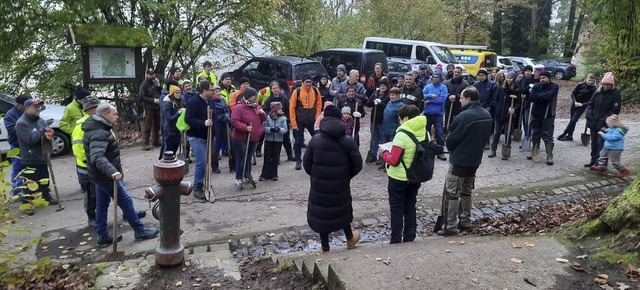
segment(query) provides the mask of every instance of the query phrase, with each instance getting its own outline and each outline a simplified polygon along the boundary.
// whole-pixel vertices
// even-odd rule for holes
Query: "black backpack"
[[[416,145],[416,149],[414,157],[409,168],[407,168],[402,157],[401,160],[403,166],[406,172],[407,179],[413,183],[425,182],[432,179],[434,167],[435,156],[444,152],[444,148],[433,141],[429,141],[427,137],[423,142],[419,142],[411,132],[400,128],[397,132],[401,132],[407,135]]]

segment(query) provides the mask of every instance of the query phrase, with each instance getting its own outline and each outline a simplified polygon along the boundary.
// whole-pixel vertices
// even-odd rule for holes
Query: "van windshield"
[[[440,60],[444,63],[450,63],[457,64],[459,63],[457,59],[456,58],[447,47],[441,46],[433,46],[432,48],[434,52]]]

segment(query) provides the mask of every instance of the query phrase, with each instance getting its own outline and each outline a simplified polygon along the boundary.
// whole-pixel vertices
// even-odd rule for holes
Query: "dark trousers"
[[[151,136],[153,136],[153,143],[155,144],[159,143],[160,125],[160,110],[145,109],[144,112],[145,116],[144,117],[144,124],[143,139],[144,145],[148,145]]]
[[[96,196],[95,185],[89,181],[89,178],[87,168],[83,168],[78,166],[76,166],[78,181],[84,196],[83,200],[85,212],[87,213],[89,220],[95,220],[96,202]]]
[[[292,145],[291,140],[291,130],[290,125],[289,123],[287,132],[284,134],[283,139],[283,146],[287,156],[293,155]]]
[[[215,136],[214,141],[212,145],[212,149],[211,164],[212,170],[219,169],[219,163],[218,158],[223,144],[226,144],[227,128],[228,130],[227,124],[229,123],[223,122],[219,122],[215,124]]]
[[[264,155],[263,153],[264,162],[261,174],[260,176],[264,178],[269,179],[276,177],[278,177],[278,164],[280,156],[282,146],[282,142],[275,142],[265,141],[264,144]]]
[[[570,112],[571,114],[571,118],[569,123],[564,131],[565,134],[572,137],[573,134],[575,130],[576,125],[578,121],[585,111],[587,106],[583,106],[579,108],[572,104]]]
[[[514,129],[514,123],[512,118],[511,128],[511,132],[508,133],[509,127],[509,122],[504,122],[497,119],[496,118],[495,125],[495,131],[493,137],[492,146],[496,147],[500,140],[500,137],[504,132],[505,136],[506,144],[511,145],[512,133]]]
[[[593,129],[590,128],[590,134],[591,158],[590,163],[591,165],[595,165],[599,164],[597,162],[604,144],[604,140],[602,138],[598,133],[599,130]]]
[[[543,142],[548,143],[553,143],[554,139],[553,138],[555,117],[537,118],[532,116],[531,125],[532,142],[538,142],[542,139]]]
[[[431,126],[435,127],[435,139],[437,144],[440,145],[444,146],[444,127],[443,116],[441,115],[426,115],[427,121],[427,132],[431,132]]]
[[[47,201],[54,200],[50,193],[49,182],[39,182],[43,179],[49,180],[49,175],[48,168],[46,164],[36,165],[27,165],[23,164],[23,169],[32,169],[22,171],[21,176],[26,180],[30,180],[35,182],[38,184],[38,188],[34,191],[32,191],[28,188],[23,189],[23,193],[26,194],[33,195],[41,191],[43,199]],[[21,201],[24,203],[28,203],[28,201],[24,199]]]
[[[304,141],[304,129],[306,128],[309,132],[312,137],[315,135],[314,126],[314,124],[298,124],[298,130],[293,130],[293,133],[295,141],[294,145],[295,157],[296,161],[301,161],[301,153],[302,145]]]
[[[324,251],[328,251],[330,250],[329,241],[329,233],[319,233],[321,240],[321,246]],[[352,230],[350,225],[346,226],[348,227],[343,228],[344,233],[347,240],[352,240],[353,236]]]
[[[171,151],[175,154],[177,154],[180,144],[182,136],[182,134],[180,131],[168,130],[164,130],[163,133],[163,137],[162,135],[163,141],[162,146],[160,152],[160,158],[158,159],[162,159],[163,154],[167,151]]]
[[[411,242],[415,240],[417,228],[416,211],[417,193],[422,183],[411,183],[404,181],[399,181],[389,177],[388,182],[388,189],[390,210],[391,228],[391,243]]]

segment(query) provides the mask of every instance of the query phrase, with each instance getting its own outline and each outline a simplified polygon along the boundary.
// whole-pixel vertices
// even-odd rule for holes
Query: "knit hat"
[[[333,105],[334,104],[330,101],[325,101],[323,105],[324,110],[325,109],[329,106]]]
[[[539,75],[540,76],[544,76],[548,78],[550,78],[551,75],[549,71],[543,70],[545,71],[540,72]]]
[[[270,105],[270,112],[275,112],[283,108],[282,103],[280,102],[271,102]],[[246,92],[246,89],[245,90]]]
[[[32,98],[31,97],[27,95],[20,95],[15,98],[15,103],[17,104],[24,105],[25,101],[26,101]]]
[[[246,100],[252,97],[257,95],[257,90],[251,87],[247,87],[244,89],[243,96],[245,100]]]
[[[420,64],[419,67],[419,69],[426,69],[424,70],[428,69],[428,66],[425,64]]]
[[[180,71],[182,70],[178,67],[172,67],[169,72],[171,77],[172,75],[173,77],[173,73],[174,75],[176,71]]]
[[[239,80],[239,82],[237,83],[241,84],[246,83],[250,83],[250,80],[246,77],[240,77]]]
[[[455,65],[451,63],[448,63],[446,69],[447,67],[447,71],[449,68],[454,68],[455,70]]]
[[[351,114],[351,108],[347,106],[346,106],[342,108],[341,111],[342,114]]]
[[[345,65],[341,64],[340,64],[337,66],[337,70],[341,70],[346,73],[346,69]]]
[[[302,81],[308,80],[312,80],[312,79],[311,75],[305,73],[303,76]]]
[[[524,67],[524,71],[528,71],[526,70],[530,71],[533,71],[533,69],[531,65],[527,65]]]
[[[327,107],[326,107],[324,111],[324,117],[326,118],[328,117],[341,118],[341,112],[336,106],[332,105]]]
[[[172,95],[177,92],[181,92],[181,90],[178,86],[172,85],[169,88],[169,94]]]
[[[488,71],[484,68],[480,68],[478,71],[477,75],[484,74],[486,76],[488,76]]]
[[[439,70],[442,71],[442,65],[441,64],[437,64],[435,68],[435,70]]]
[[[544,71],[544,67],[536,67],[535,70],[535,72],[540,72]]]
[[[434,76],[436,76],[441,79],[443,78],[442,72],[440,71],[436,71],[434,74]]]
[[[609,84],[613,85],[615,84],[614,77],[613,73],[611,72],[606,72],[601,82],[603,84]]]
[[[383,76],[380,80],[379,85],[383,85],[388,86],[389,83],[388,78],[384,77]]]
[[[82,100],[83,111],[86,111],[92,108],[93,108],[97,107],[100,103],[100,101],[97,97],[93,96],[88,96]]]
[[[192,85],[192,82],[189,80],[184,80],[182,84],[184,86],[188,85]]]
[[[515,79],[516,77],[516,73],[512,71],[508,72],[506,75],[506,77],[510,77]]]
[[[232,78],[230,74],[226,72],[222,74],[220,78],[221,81],[227,78]]]
[[[620,126],[620,119],[618,115],[617,114],[613,114],[606,118],[606,122],[608,127],[616,127]]]
[[[326,73],[322,73],[320,76],[320,78],[330,79],[329,78],[329,77]]]
[[[75,95],[75,99],[80,100],[81,100],[90,95],[91,93],[90,91],[84,88],[80,88],[76,90]]]

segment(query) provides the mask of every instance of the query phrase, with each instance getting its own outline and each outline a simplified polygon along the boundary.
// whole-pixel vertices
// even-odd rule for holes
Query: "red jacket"
[[[251,125],[252,127],[251,137],[250,142],[258,142],[264,131],[262,124],[267,119],[267,113],[260,113],[261,108],[258,104],[256,107],[250,107],[245,104],[244,101],[240,101],[235,107],[231,114],[231,123],[233,127],[232,136],[234,139],[246,142],[248,133],[247,126]]]

